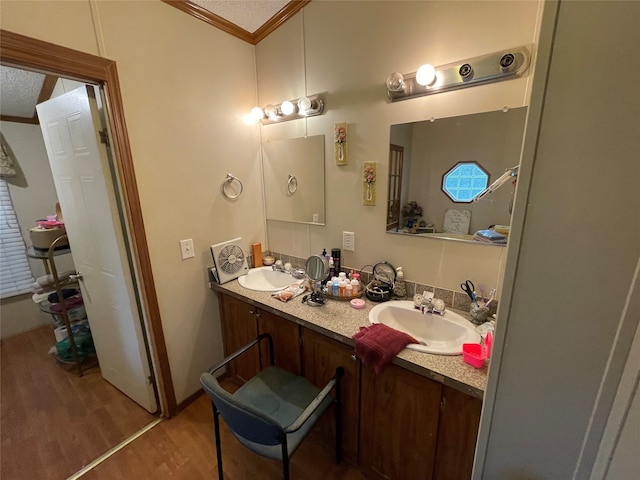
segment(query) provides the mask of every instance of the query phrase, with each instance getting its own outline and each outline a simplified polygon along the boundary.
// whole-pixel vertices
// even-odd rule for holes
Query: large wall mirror
[[[510,225],[510,213],[515,185],[510,182],[476,202],[469,201],[509,169],[519,164],[527,107],[513,109],[395,125],[391,125],[390,136],[388,205],[386,231],[390,233],[473,241],[473,233],[497,225]]]
[[[262,144],[264,181],[266,208],[266,219],[275,220],[300,223],[325,224],[325,178],[324,155],[324,135],[313,136],[289,139],[267,141]]]

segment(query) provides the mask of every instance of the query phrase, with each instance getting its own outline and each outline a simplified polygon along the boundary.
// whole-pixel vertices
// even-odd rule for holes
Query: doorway
[[[2,46],[0,53],[0,63],[11,67],[32,70],[95,85],[101,85],[106,95],[106,111],[110,121],[113,154],[115,163],[114,168],[120,180],[123,200],[122,207],[130,240],[130,254],[133,259],[139,280],[139,293],[152,352],[162,414],[168,417],[177,414],[177,407],[162,327],[144,226],[124,115],[116,65],[113,61],[10,32],[0,30],[0,42]]]
[[[0,63],[15,68],[36,71],[99,86],[106,92],[106,110],[110,120],[112,145],[114,155],[113,168],[119,178],[122,196],[121,208],[129,238],[129,248],[127,254],[132,259],[138,280],[137,291],[152,353],[152,361],[154,368],[160,403],[160,414],[165,417],[177,414],[177,407],[169,367],[168,358],[161,325],[158,304],[151,269],[140,205],[126,129],[115,63],[105,59],[8,32],[0,30],[0,41],[3,47],[0,53]]]

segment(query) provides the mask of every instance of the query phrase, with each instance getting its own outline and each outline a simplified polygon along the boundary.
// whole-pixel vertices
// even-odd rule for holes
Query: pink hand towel
[[[352,337],[355,341],[355,353],[365,365],[370,365],[377,374],[381,372],[392,360],[395,356],[409,344],[414,343],[419,343],[415,338],[403,332],[394,329],[383,324],[374,324],[369,327],[360,327],[360,331]]]

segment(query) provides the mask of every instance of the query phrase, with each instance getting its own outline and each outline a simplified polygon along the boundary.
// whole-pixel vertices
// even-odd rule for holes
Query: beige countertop
[[[352,336],[363,326],[369,326],[368,317],[369,309],[378,304],[362,297],[367,305],[362,309],[353,309],[347,301],[328,300],[324,306],[312,307],[302,303],[303,294],[285,303],[272,297],[270,293],[249,290],[239,285],[237,279],[221,285],[211,282],[211,288],[215,291],[226,294],[247,302],[265,310],[335,339],[348,345],[355,346]],[[487,376],[487,366],[477,369],[463,362],[461,355],[453,356],[435,355],[404,349],[394,358],[393,363],[443,384],[450,386],[477,398],[482,398],[485,389]],[[455,311],[467,317],[466,312]]]

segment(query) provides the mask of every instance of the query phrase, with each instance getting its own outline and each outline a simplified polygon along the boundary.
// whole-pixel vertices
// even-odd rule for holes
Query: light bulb
[[[386,85],[388,90],[392,92],[396,92],[404,90],[404,79],[402,74],[398,72],[394,72],[389,74],[386,80]]]
[[[298,105],[298,109],[300,113],[307,113],[312,107],[312,103],[310,99],[308,97],[304,96],[299,99],[297,103]]]
[[[251,111],[251,117],[255,120],[260,120],[264,118],[265,114],[261,107],[254,107]]]
[[[274,105],[270,104],[269,104],[265,106],[264,111],[264,112],[269,118],[274,119],[278,117],[278,110]]]
[[[290,115],[296,112],[297,107],[290,101],[283,101],[281,105],[281,110],[284,115]]]
[[[430,64],[424,64],[417,70],[416,75],[416,82],[423,86],[429,86],[433,84],[436,78],[436,74],[435,67]]]

